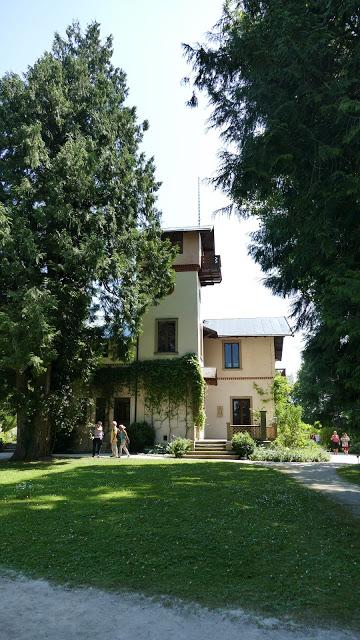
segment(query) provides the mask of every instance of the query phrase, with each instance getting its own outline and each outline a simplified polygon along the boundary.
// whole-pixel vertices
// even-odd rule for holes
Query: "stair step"
[[[225,450],[227,445],[223,444],[205,445],[201,445],[195,444],[195,449],[198,450],[204,450],[221,449]]]
[[[225,454],[230,453],[225,449],[217,449],[213,448],[215,449],[196,449],[190,452],[193,453],[198,453],[199,455],[214,454],[214,453],[219,454]]]
[[[202,460],[213,459],[225,460],[232,459],[237,459],[240,457],[237,455],[235,455],[229,452],[208,453],[205,455],[199,454],[199,452],[191,452],[186,454],[185,458],[198,459],[204,459]]]
[[[205,439],[201,440],[195,440],[195,444],[217,444],[221,443],[222,444],[227,442],[226,439]]]

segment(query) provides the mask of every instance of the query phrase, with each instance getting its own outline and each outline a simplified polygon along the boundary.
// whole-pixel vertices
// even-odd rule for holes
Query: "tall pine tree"
[[[137,123],[135,108],[126,105],[127,91],[125,72],[112,66],[112,39],[101,42],[99,24],[91,24],[83,35],[77,23],[67,29],[65,39],[56,34],[51,52],[46,53],[22,76],[7,74],[0,81],[0,343],[1,394],[11,400],[18,410],[18,439],[15,455],[16,459],[32,459],[48,455],[53,445],[56,427],[72,411],[74,421],[84,407],[77,400],[82,385],[87,383],[96,360],[103,328],[124,345],[137,332],[144,311],[167,293],[172,284],[171,251],[162,241],[156,195],[159,185],[155,180],[153,159],[147,160],[138,149],[147,123]]]
[[[326,340],[336,361],[333,366],[359,396],[360,386],[360,369],[353,365],[360,350],[360,179],[360,20],[358,3],[353,0],[230,0],[225,3],[222,17],[207,43],[185,48],[194,70],[195,93],[191,102],[196,104],[196,89],[207,91],[213,109],[212,124],[221,131],[225,145],[216,182],[228,195],[240,215],[255,215],[261,225],[254,235],[250,252],[266,273],[266,283],[275,293],[294,298],[293,312],[298,327],[306,328],[312,337],[325,330]]]

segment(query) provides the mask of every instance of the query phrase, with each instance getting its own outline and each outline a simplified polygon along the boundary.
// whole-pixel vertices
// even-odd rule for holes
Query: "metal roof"
[[[293,335],[290,327],[285,317],[262,317],[258,318],[238,318],[216,319],[203,320],[204,327],[208,328],[217,333],[218,337],[244,337],[249,336],[253,337],[258,336],[289,336]]]
[[[179,227],[163,228],[162,231],[164,233],[179,232],[183,231],[184,232],[194,232],[209,231],[213,231],[214,227],[210,225],[205,225],[205,226],[183,227]]]

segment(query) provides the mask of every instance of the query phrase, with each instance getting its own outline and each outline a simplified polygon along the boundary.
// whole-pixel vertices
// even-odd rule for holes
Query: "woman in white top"
[[[347,433],[345,431],[341,437],[341,443],[343,452],[347,455],[349,452],[349,445],[350,439]]]
[[[100,457],[100,453],[103,440],[104,434],[102,423],[101,421],[98,421],[95,426],[92,438],[93,438],[93,444],[92,457],[96,457],[94,456]]]

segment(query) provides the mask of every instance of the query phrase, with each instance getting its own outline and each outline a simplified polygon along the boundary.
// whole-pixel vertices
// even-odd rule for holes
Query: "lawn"
[[[357,465],[343,465],[343,467],[337,469],[337,473],[344,479],[352,483],[356,484],[360,484],[360,464],[355,464]]]
[[[338,506],[272,469],[258,466],[206,461],[146,460],[133,458],[128,461],[107,459],[60,460],[51,464],[18,464],[4,463],[0,465],[0,549],[2,566],[70,585],[90,585],[108,589],[141,591],[148,594],[174,596],[210,606],[237,606],[275,616],[283,615],[313,623],[324,621],[342,623],[347,627],[356,627],[360,621],[358,602],[360,555],[360,524]]]

